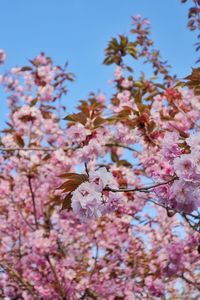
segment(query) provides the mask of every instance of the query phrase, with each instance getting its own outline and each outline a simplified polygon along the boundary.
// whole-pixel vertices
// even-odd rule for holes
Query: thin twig
[[[33,206],[33,210],[35,222],[36,229],[38,229],[38,224],[37,215],[36,204],[35,199],[35,195],[33,191],[31,179],[32,179],[32,176],[31,175],[27,175],[28,179],[28,183],[31,195],[32,202]]]
[[[164,182],[153,185],[145,187],[135,188],[126,188],[114,189],[109,187],[105,187],[104,190],[114,192],[138,192],[136,191],[141,192],[145,192],[154,188],[164,185],[168,184],[172,182],[176,179],[177,179],[175,176],[174,178],[166,182]]]
[[[30,294],[33,298],[34,300],[38,300],[42,299],[35,294],[37,293],[34,287],[25,279],[15,270],[12,268],[7,264],[3,262],[0,262],[0,267],[6,271],[10,274],[10,276],[14,277],[17,281],[21,283],[21,284]]]
[[[0,151],[6,152],[13,151],[44,151],[42,152],[50,151],[54,151],[62,149],[64,151],[70,150],[69,149],[69,148],[51,147],[35,147],[33,148],[29,147],[21,148],[17,147],[15,148],[0,148]]]
[[[89,288],[86,288],[84,293],[81,298],[81,300],[83,300],[88,296],[95,300],[100,300],[98,296],[94,291]],[[92,277],[95,271],[97,264],[97,262],[99,254],[99,248],[97,242],[96,244],[96,253],[94,258],[95,262],[94,260],[94,265],[90,273],[89,280],[91,282]]]
[[[85,171],[86,173],[89,178],[89,172],[87,163],[86,162],[84,163]]]
[[[17,209],[19,213],[23,220],[30,229],[34,231],[35,230],[27,220],[24,216],[18,204],[14,201],[13,197],[11,197],[11,201],[13,204]]]
[[[46,258],[49,264],[51,270],[54,276],[56,283],[58,291],[60,294],[62,298],[61,299],[63,300],[67,300],[67,297],[66,297],[64,289],[58,277],[55,269],[52,263],[49,255],[47,253]]]
[[[199,218],[198,216],[194,216],[190,214],[184,214],[186,213],[182,214],[183,217],[188,224],[191,228],[199,233],[200,231],[200,230],[196,228],[196,224],[192,225],[194,224],[191,224],[191,220],[187,217],[187,215],[191,216],[196,219],[200,219]]]
[[[161,203],[159,203],[155,201],[152,199],[148,199],[147,201],[151,202],[158,206],[165,208],[166,210],[170,210],[169,209],[173,211],[175,212],[173,213],[179,213],[182,217],[183,215],[184,220],[185,218],[188,223],[189,221],[189,220],[186,216],[186,214],[179,211],[173,208],[167,206]],[[190,213],[187,213],[187,216],[189,216],[195,219],[200,219],[200,216],[194,215]],[[190,225],[192,226],[191,223]]]
[[[110,147],[119,147],[127,149],[131,151],[139,153],[139,151],[129,146],[119,143],[115,142],[117,143],[112,142],[114,143],[106,143],[105,146]]]
[[[199,292],[200,290],[200,284],[198,283],[196,283],[187,278],[186,278],[184,274],[182,274],[181,277],[184,281],[191,285],[193,285]]]

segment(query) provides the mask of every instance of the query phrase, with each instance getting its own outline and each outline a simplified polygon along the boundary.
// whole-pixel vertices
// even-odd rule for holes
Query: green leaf
[[[103,64],[108,65],[110,65],[114,63],[114,58],[110,56],[109,56],[105,58],[103,62]]]
[[[31,107],[35,106],[38,100],[38,98],[34,98],[31,102],[30,105]]]
[[[136,48],[134,43],[129,43],[127,47],[127,50],[130,55],[134,58],[137,59],[137,48]]]
[[[104,119],[101,117],[97,117],[94,121],[93,123],[95,127],[99,127],[100,126],[104,123],[105,123],[105,119]]]
[[[64,120],[71,121],[76,123],[77,122],[82,123],[80,124],[85,125],[87,121],[87,118],[84,113],[80,112],[81,113],[73,114],[69,115],[64,118]]]

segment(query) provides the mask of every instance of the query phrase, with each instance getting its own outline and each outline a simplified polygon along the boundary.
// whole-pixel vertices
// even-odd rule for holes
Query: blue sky
[[[168,59],[173,68],[174,72],[183,77],[189,73],[197,57],[194,50],[195,34],[190,32],[186,29],[187,15],[187,5],[181,5],[179,0],[122,0],[14,0],[1,0],[0,25],[0,47],[6,50],[8,57],[6,64],[2,69],[7,69],[12,66],[18,66],[27,64],[27,59],[32,58],[40,52],[43,51],[53,58],[56,64],[62,64],[67,60],[69,63],[69,70],[75,73],[77,78],[75,83],[69,86],[70,92],[66,98],[67,103],[70,108],[76,103],[78,99],[87,97],[88,93],[92,91],[97,92],[98,90],[105,91],[108,96],[111,91],[107,81],[112,78],[113,67],[102,66],[102,62],[104,55],[104,50],[110,38],[120,33],[128,33],[131,20],[129,16],[139,14],[150,19],[152,26],[152,36],[155,41],[155,45],[161,52],[164,59]],[[0,126],[6,117],[6,107],[5,96],[1,91],[0,95],[1,99],[1,115]]]

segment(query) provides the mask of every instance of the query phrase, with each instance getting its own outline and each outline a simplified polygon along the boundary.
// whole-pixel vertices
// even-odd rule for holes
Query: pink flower
[[[39,64],[43,64],[43,65],[47,63],[47,59],[44,53],[42,53],[38,55],[35,59],[35,61]]]
[[[98,95],[97,94],[96,99],[97,101],[103,104],[105,103],[106,99],[105,95],[102,93]]]
[[[178,211],[186,213],[190,213],[197,209],[200,205],[200,199],[199,195],[200,193],[200,189],[190,182],[188,182],[181,180],[176,180],[172,185],[170,189],[170,196],[169,201],[170,205]]]
[[[122,72],[122,68],[119,66],[117,66],[115,70],[115,71],[114,75],[116,80],[120,80],[121,79],[123,75]]]
[[[100,217],[102,214],[102,194],[96,190],[94,183],[84,182],[71,194],[73,194],[72,199],[72,203],[71,205],[74,212],[79,215],[82,220],[85,220],[93,218]]]
[[[166,271],[169,277],[174,275],[183,269],[184,265],[184,262],[186,262],[186,258],[184,254],[184,246],[183,242],[176,242],[172,243],[167,246],[167,250],[169,259],[169,261],[166,268]]]
[[[104,147],[100,144],[98,140],[93,139],[91,140],[90,140],[89,144],[85,146],[77,151],[78,155],[79,158],[81,162],[87,162],[91,161],[104,154]]]
[[[114,138],[118,140],[126,145],[128,145],[132,144],[137,143],[138,139],[139,133],[137,128],[133,129],[127,128],[129,127],[124,124],[120,123],[118,123],[115,128],[116,132],[114,134]]]
[[[192,135],[188,138],[186,140],[187,144],[191,147],[191,149],[197,150],[198,149],[199,151],[200,147],[200,132],[196,132],[198,133]]]
[[[194,161],[190,155],[186,154],[184,154],[179,157],[175,158],[173,163],[174,167],[174,170],[178,176],[179,177],[184,179],[185,178],[193,177],[192,176],[195,171],[195,166]]]
[[[122,91],[124,92],[117,93],[119,94],[117,95],[118,99],[122,102],[121,105],[124,106],[122,105],[127,105],[127,103],[129,103],[131,95],[130,91],[126,90]]]
[[[182,150],[180,149],[178,145],[179,139],[179,134],[175,132],[167,132],[164,137],[162,141],[162,148],[161,152],[164,157],[169,160],[170,160],[182,154]]]
[[[96,171],[90,171],[89,174],[89,179],[91,183],[95,184],[96,191],[97,190],[101,192],[106,186],[114,187],[113,186],[115,183],[114,177],[113,177],[112,173],[108,172],[106,168],[104,166]]]
[[[12,134],[8,134],[3,137],[2,138],[2,143],[3,143],[5,147],[10,148],[15,148],[16,146],[16,142],[15,142]]]
[[[156,297],[160,297],[164,295],[165,290],[163,282],[159,279],[157,278],[155,279],[151,276],[150,276],[146,278],[145,283],[147,286],[149,291],[152,295]]]
[[[41,101],[51,101],[53,100],[53,96],[54,88],[52,85],[49,84],[44,86],[39,86],[38,91],[39,94],[41,98]]]
[[[127,89],[131,87],[132,87],[133,83],[133,82],[127,79],[125,79],[121,82],[121,86],[124,88],[128,88]]]
[[[78,123],[74,125],[68,128],[67,128],[66,132],[67,138],[67,142],[70,143],[78,144],[85,140],[88,134],[89,135],[91,133],[90,130],[86,129],[82,124]]]

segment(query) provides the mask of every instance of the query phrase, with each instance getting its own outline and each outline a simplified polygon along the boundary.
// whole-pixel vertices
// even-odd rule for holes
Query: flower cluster
[[[175,179],[173,183],[168,186],[164,187],[160,187],[156,189],[158,194],[163,202],[173,208],[177,211],[185,213],[190,213],[196,210],[200,207],[200,199],[199,195],[200,191],[200,171],[199,164],[200,160],[199,133],[193,134],[189,136],[191,137],[185,139],[186,146],[190,149],[188,153],[184,153],[184,148],[181,148],[181,142],[183,143],[177,133],[166,133],[163,142],[163,146],[161,151],[163,156],[170,162],[171,166],[170,172],[172,176],[175,175]]]
[[[114,201],[114,197],[113,193],[104,193],[104,188],[111,186],[116,186],[116,182],[114,178],[111,173],[107,171],[105,167],[95,171],[89,171],[89,182],[85,182],[79,185],[79,186],[72,194],[72,207],[73,211],[81,217],[81,219],[85,219],[85,220],[97,217],[99,217],[108,211],[110,212],[112,207],[113,211],[115,208],[114,204],[116,205],[117,200],[118,196]]]

